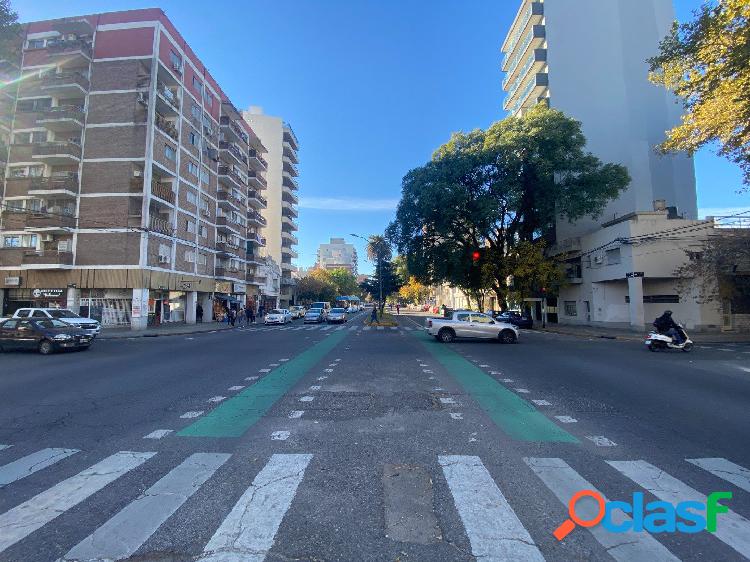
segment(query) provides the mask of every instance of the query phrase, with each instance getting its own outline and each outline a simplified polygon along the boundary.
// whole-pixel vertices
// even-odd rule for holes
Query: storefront
[[[128,289],[82,289],[80,301],[80,315],[98,320],[105,327],[129,327],[131,322],[132,300],[132,290]]]
[[[36,307],[37,308],[66,308],[67,304],[67,294],[66,289],[58,288],[24,288],[22,289],[7,289],[4,301],[3,314],[11,315],[20,308]]]
[[[185,322],[185,317],[187,302],[186,293],[182,291],[169,291],[162,289],[150,291],[148,305],[148,326],[157,326],[166,323],[178,323]]]

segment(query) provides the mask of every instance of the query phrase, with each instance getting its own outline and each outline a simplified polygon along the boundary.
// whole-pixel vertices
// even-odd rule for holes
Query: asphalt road
[[[366,329],[363,314],[343,326],[261,327],[188,336],[99,341],[87,352],[47,356],[25,353],[0,354],[0,561],[93,560],[327,561],[664,560],[742,560],[750,558],[750,345],[699,345],[693,353],[648,353],[641,343],[524,332],[517,346],[478,341],[441,345],[419,330],[424,318],[401,316],[398,329]],[[713,491],[732,491],[728,513],[718,514],[716,533],[613,533],[600,526],[576,529],[560,542],[551,534],[567,517],[567,501],[580,489],[597,489],[610,500],[631,501],[635,492],[644,492],[646,502],[703,501]],[[581,519],[595,517],[595,503],[588,497],[577,504]],[[630,519],[618,511],[611,517],[617,524]]]

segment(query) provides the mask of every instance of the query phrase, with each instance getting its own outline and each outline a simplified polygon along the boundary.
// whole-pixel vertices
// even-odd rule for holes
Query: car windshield
[[[305,314],[310,315],[318,315],[321,313],[321,309],[311,309]]]
[[[333,308],[332,310],[331,308],[331,313],[344,313],[347,311],[343,308]]]
[[[44,319],[46,320],[41,320],[35,321],[39,326],[45,328],[69,328],[72,326],[67,323],[57,319]]]
[[[54,310],[48,310],[49,314],[54,318],[82,318],[78,314],[66,309],[56,309]]]
[[[277,309],[273,309],[270,314],[278,315],[282,315],[285,313],[281,310]]]

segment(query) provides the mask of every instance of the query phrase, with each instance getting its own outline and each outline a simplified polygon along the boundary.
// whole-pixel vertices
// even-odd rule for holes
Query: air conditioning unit
[[[602,264],[604,260],[604,259],[603,255],[595,255],[593,261],[597,264]]]
[[[172,66],[172,70],[177,73],[177,74],[182,75],[182,71],[183,72],[181,64],[173,63]]]
[[[148,104],[148,96],[146,92],[140,92],[138,93],[137,102],[142,105],[147,106]]]
[[[143,175],[143,171],[138,169],[134,169],[136,170],[133,170],[133,177],[142,177]]]
[[[210,211],[207,209],[201,209],[201,215],[203,216],[210,217]]]
[[[170,260],[168,256],[160,255],[158,257],[158,263],[162,264],[166,264],[170,263]]]

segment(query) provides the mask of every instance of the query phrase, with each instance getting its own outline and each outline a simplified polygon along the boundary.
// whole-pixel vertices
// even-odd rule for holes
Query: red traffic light
[[[475,262],[479,261],[481,257],[481,253],[478,251],[474,251],[472,254],[472,260]]]

